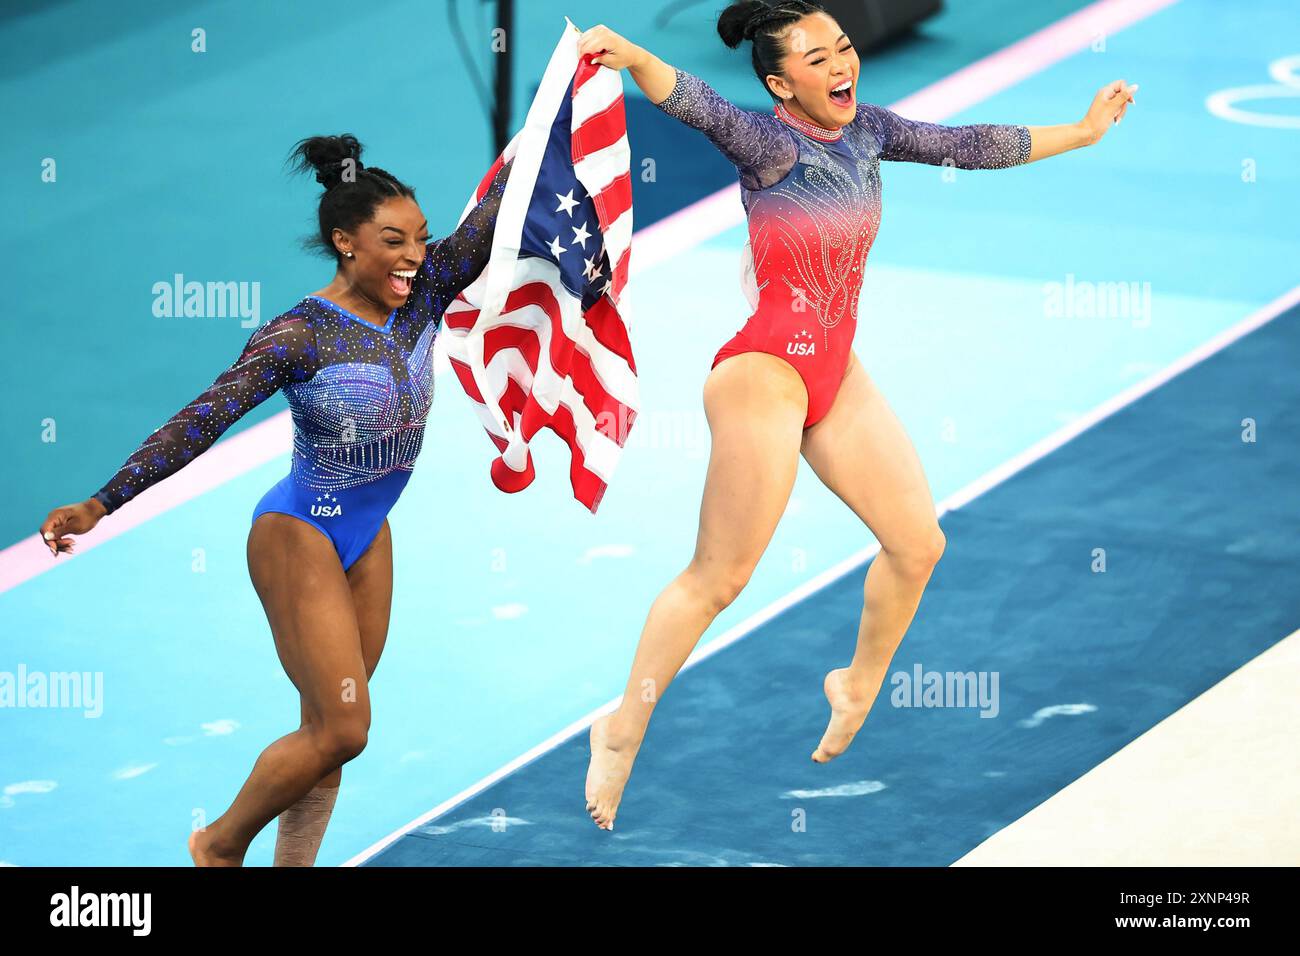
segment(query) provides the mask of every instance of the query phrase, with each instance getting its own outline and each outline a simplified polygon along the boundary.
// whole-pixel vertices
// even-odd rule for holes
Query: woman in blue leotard
[[[368,684],[386,640],[392,591],[392,550],[387,515],[411,476],[432,398],[433,345],[445,308],[486,265],[497,211],[510,166],[501,167],[485,197],[450,236],[432,242],[412,189],[386,171],[361,164],[362,144],[347,135],[303,139],[291,155],[299,171],[313,171],[325,190],[319,202],[319,234],[311,241],[337,262],[333,282],[256,330],[236,362],[143,443],[92,499],[53,510],[40,529],[54,556],[75,546],[67,535],[87,532],[101,520],[192,461],[247,412],[280,390],[288,397],[294,426],[292,469],[255,507],[247,548],[250,576],[264,606],[283,667],[301,695],[301,727],[266,747],[227,813],[190,837],[189,850],[198,865],[240,865],[250,841],[270,820],[280,817],[276,865],[312,865],[337,793],[342,766],[365,748],[370,719]]]

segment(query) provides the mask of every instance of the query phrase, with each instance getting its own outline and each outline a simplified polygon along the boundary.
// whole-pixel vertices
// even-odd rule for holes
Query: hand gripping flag
[[[524,126],[493,165],[467,205],[465,215],[476,205],[505,161],[513,162],[501,201],[488,266],[445,312],[446,351],[458,379],[474,403],[500,456],[491,465],[492,480],[502,491],[515,492],[529,485],[535,474],[528,442],[545,427],[565,440],[571,453],[570,478],[575,498],[595,513],[616,466],[636,413],[639,392],[628,332],[627,284],[632,230],[630,160],[621,79],[616,71],[578,59],[578,30],[569,22],[546,70]]]

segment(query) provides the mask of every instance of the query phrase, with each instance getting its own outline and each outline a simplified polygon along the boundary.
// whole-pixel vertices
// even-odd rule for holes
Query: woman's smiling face
[[[767,82],[793,114],[827,128],[837,128],[848,125],[856,118],[856,86],[861,63],[851,41],[833,18],[824,12],[806,16],[789,28],[784,37],[787,49],[783,64],[784,76],[768,75]]]
[[[336,229],[336,239],[346,240],[338,245],[342,252],[351,251],[354,255],[352,281],[369,298],[393,308],[399,308],[409,298],[415,273],[423,261],[429,236],[427,222],[414,198],[395,197],[378,204],[373,219],[360,225],[354,234],[346,235]]]

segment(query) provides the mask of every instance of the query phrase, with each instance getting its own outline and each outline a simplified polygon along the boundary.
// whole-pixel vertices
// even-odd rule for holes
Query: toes
[[[831,744],[824,738],[819,744],[814,752],[812,760],[822,763],[828,762],[843,753],[844,747],[837,748]]]
[[[614,817],[607,807],[597,806],[591,813],[592,820],[600,829],[613,830]]]

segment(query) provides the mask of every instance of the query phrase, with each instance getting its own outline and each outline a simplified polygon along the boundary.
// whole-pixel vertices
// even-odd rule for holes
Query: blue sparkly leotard
[[[310,295],[254,332],[239,358],[211,386],[146,439],[95,497],[111,512],[185,466],[214,443],[234,422],[281,389],[291,409],[294,439],[290,474],[269,490],[254,509],[253,520],[267,511],[288,514],[314,525],[332,541],[345,571],[367,550],[408,481],[419,451],[432,398],[433,346],[446,306],[482,271],[489,254],[496,215],[510,166],[502,168],[485,196],[451,236],[428,244],[406,303],[392,312],[382,328],[319,296]]]
[[[744,352],[765,352],[787,361],[803,379],[808,395],[805,428],[817,423],[829,411],[848,366],[866,258],[879,227],[882,210],[880,160],[892,160],[979,169],[1007,167],[1028,161],[1032,139],[1026,126],[984,124],[949,126],[911,120],[876,105],[858,104],[856,119],[841,129],[829,130],[801,120],[778,105],[774,113],[755,113],[735,107],[697,77],[677,69],[674,89],[658,108],[704,133],[737,168],[752,250],[754,311],[742,329],[717,353],[713,365]]]

